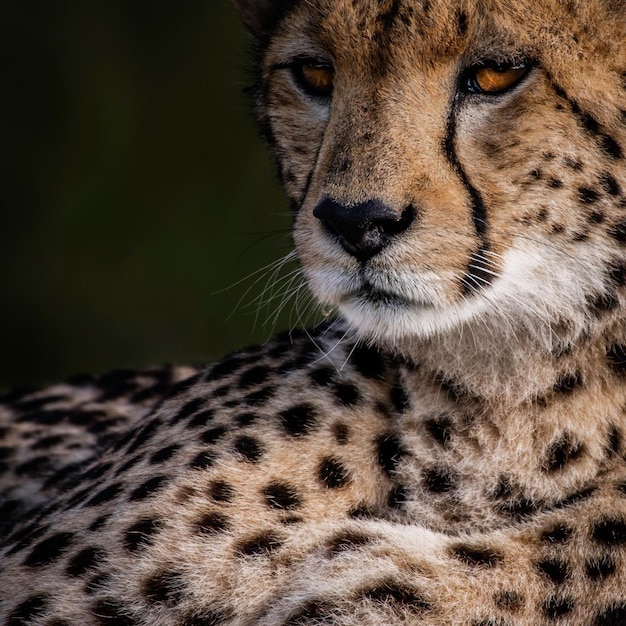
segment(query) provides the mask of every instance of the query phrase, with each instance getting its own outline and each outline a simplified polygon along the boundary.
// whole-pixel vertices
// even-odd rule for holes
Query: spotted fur
[[[79,380],[47,390],[6,396],[0,417],[3,532],[0,596],[0,619],[5,626],[87,624],[118,626],[380,626],[388,624],[492,626],[616,626],[626,623],[626,34],[626,6],[617,0],[234,0],[258,47],[257,112],[294,211],[294,239],[304,273],[315,296],[338,316],[314,329],[281,335],[264,346],[242,350],[202,370],[115,375],[116,383]],[[526,67],[519,80],[497,95],[473,89],[472,72],[484,65]],[[312,94],[298,72],[303,62],[332,69],[332,93]]]

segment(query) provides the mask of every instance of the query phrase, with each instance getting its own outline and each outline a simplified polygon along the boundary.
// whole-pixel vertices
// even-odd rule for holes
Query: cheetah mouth
[[[396,309],[401,308],[409,308],[413,309],[420,308],[432,308],[433,304],[422,301],[415,301],[414,299],[401,294],[376,287],[366,282],[361,288],[350,295],[350,299],[354,299],[363,304],[372,305],[383,308],[387,307]]]

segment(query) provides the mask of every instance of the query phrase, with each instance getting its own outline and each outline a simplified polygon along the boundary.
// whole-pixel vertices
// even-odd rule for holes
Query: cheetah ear
[[[295,4],[294,0],[230,0],[239,14],[242,21],[251,34],[260,39],[269,36],[273,29],[290,7]]]

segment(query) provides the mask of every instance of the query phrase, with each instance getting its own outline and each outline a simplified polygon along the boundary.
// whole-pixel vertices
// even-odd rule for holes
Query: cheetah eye
[[[332,66],[327,63],[313,59],[302,59],[295,62],[292,66],[292,73],[297,83],[302,90],[309,95],[320,98],[328,98],[333,94],[334,78],[335,73]]]
[[[466,88],[472,93],[491,95],[497,95],[511,89],[521,82],[530,70],[531,65],[527,63],[522,63],[513,65],[483,65],[472,68],[468,73],[466,79]]]

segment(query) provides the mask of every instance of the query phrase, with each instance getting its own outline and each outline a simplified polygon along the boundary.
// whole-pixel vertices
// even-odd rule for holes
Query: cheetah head
[[[337,308],[357,333],[366,339],[401,350],[416,341],[452,333],[533,333],[547,340],[559,333],[580,334],[620,311],[618,289],[626,283],[626,4],[613,0],[300,0],[233,0],[259,45],[258,113],[277,160],[279,172],[294,209],[296,248],[312,291],[321,302]]]

